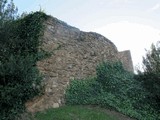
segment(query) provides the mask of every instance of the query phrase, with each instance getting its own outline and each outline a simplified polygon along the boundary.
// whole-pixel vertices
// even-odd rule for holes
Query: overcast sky
[[[18,6],[19,12],[21,13],[25,11],[29,12],[39,10],[41,9],[48,14],[58,18],[59,19],[66,22],[70,25],[74,26],[84,31],[90,31],[97,32],[103,35],[107,38],[111,40],[117,47],[119,51],[127,50],[131,50],[132,58],[135,67],[139,62],[141,65],[142,58],[145,54],[145,48],[149,49],[151,44],[156,42],[160,40],[160,0],[14,0],[15,5]]]

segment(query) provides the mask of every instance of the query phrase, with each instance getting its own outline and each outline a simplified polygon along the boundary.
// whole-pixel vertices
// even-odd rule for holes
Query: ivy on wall
[[[0,44],[1,49],[0,52],[0,109],[1,107],[0,115],[0,119],[3,120],[13,120],[18,114],[23,112],[25,109],[25,102],[33,97],[42,93],[42,89],[41,83],[42,77],[39,72],[36,66],[36,62],[41,59],[45,57],[46,53],[44,50],[40,49],[40,44],[41,46],[42,42],[40,38],[43,34],[44,27],[43,24],[44,21],[47,20],[48,16],[42,12],[37,12],[29,14],[23,18],[20,18],[16,20],[7,22],[6,21],[5,26],[1,32],[0,33],[2,35],[3,39],[1,39]]]

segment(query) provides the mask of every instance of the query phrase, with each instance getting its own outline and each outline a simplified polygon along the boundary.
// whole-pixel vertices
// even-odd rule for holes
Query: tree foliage
[[[10,20],[14,20],[17,16],[18,9],[16,8],[13,2],[13,0],[9,1],[11,2],[9,4],[7,0],[1,0],[0,3],[0,22],[3,23]]]
[[[143,57],[143,72],[139,70],[138,73],[137,78],[142,84],[145,89],[150,93],[150,97],[149,98],[153,106],[157,108],[159,111],[160,109],[160,42],[156,42],[158,43],[156,45],[152,44],[151,47],[151,49],[147,51],[146,55],[147,56]]]
[[[40,44],[41,46],[41,42],[39,39],[41,36],[43,32],[43,21],[47,19],[47,17],[44,13],[40,12],[32,13],[22,18],[15,19],[16,17],[17,10],[14,4],[13,5],[13,0],[9,3],[5,0],[1,0],[3,1],[0,1],[0,15],[1,13],[0,20],[0,75],[0,109],[1,107],[0,114],[0,120],[14,120],[17,115],[21,113],[25,110],[25,105],[26,101],[32,98],[37,95],[40,95],[42,91],[42,87],[41,83],[42,77],[39,72],[36,66],[36,62],[40,59],[43,58],[44,52],[44,51],[39,49]]]
[[[158,42],[157,41],[157,45],[152,44],[151,46],[151,50],[147,51],[146,56],[147,57],[143,57],[143,68],[145,73],[156,73],[156,74],[160,72],[160,43]]]
[[[13,21],[14,23],[15,18],[17,18],[17,14],[18,10],[15,6],[13,2],[13,0],[10,1],[10,3],[6,0],[1,0],[0,3],[0,64],[3,61],[4,57],[4,55],[9,53],[9,52],[6,46],[7,46],[8,43],[9,45],[12,40],[13,36],[13,31],[15,31],[13,25]]]

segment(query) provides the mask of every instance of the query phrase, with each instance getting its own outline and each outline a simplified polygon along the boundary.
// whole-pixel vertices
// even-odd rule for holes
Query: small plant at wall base
[[[21,113],[25,110],[25,106],[24,105],[26,101],[32,98],[36,95],[40,95],[41,93],[41,83],[42,77],[39,72],[36,66],[36,62],[44,57],[45,53],[43,50],[40,50],[39,47],[41,45],[41,41],[39,39],[43,33],[43,21],[47,19],[47,17],[44,13],[40,12],[35,12],[37,13],[32,13],[23,18],[13,19],[7,19],[1,18],[3,25],[1,23],[0,30],[0,36],[4,36],[0,38],[0,49],[1,47],[0,54],[0,109],[1,107],[0,114],[0,120],[14,120],[17,115]],[[3,0],[0,6],[3,4],[7,4],[7,2]]]

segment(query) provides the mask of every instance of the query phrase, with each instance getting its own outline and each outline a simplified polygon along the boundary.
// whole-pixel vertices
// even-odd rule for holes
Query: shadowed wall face
[[[133,73],[134,71],[132,59],[131,54],[129,50],[126,50],[118,53],[118,58],[122,63],[123,65],[126,70]]]

